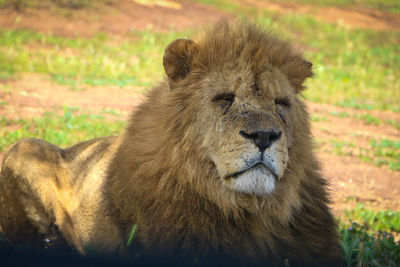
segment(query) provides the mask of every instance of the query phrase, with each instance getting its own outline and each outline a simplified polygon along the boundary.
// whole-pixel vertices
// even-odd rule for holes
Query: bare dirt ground
[[[275,11],[286,14],[289,13],[296,13],[307,14],[313,16],[319,20],[335,23],[339,23],[346,26],[364,28],[375,30],[385,30],[400,29],[400,15],[388,12],[385,12],[374,9],[356,6],[348,7],[321,7],[313,5],[302,4],[291,2],[280,2],[257,0],[242,0],[238,2],[246,5],[255,6],[259,8]]]
[[[0,10],[0,28],[13,29],[28,29],[48,33],[71,37],[78,36],[90,37],[100,32],[105,32],[116,35],[126,35],[130,33],[134,30],[144,30],[149,29],[164,32],[172,30],[170,29],[179,30],[197,27],[204,24],[216,21],[228,15],[209,6],[183,0],[165,1],[148,1],[156,3],[153,5],[142,5],[140,1],[130,0],[118,0],[107,6],[96,6],[96,8],[72,10],[72,11],[56,9],[27,9],[22,12],[17,12],[11,7]]]
[[[339,214],[345,209],[353,207],[358,202],[366,203],[367,207],[374,209],[387,209],[400,210],[400,199],[396,196],[400,195],[400,172],[393,171],[384,166],[379,167],[371,163],[362,162],[358,157],[333,154],[328,142],[331,138],[350,139],[358,144],[363,144],[371,138],[385,138],[400,141],[400,131],[393,126],[384,124],[379,126],[369,125],[351,116],[344,118],[333,117],[332,112],[346,112],[353,115],[362,114],[364,111],[313,103],[308,103],[311,113],[325,117],[329,120],[313,122],[313,133],[316,139],[322,142],[317,151],[321,162],[324,176],[330,180],[335,211]],[[176,29],[184,29],[215,21],[224,16],[229,15],[207,6],[187,1],[169,1],[169,6],[155,5],[162,1],[155,1],[153,6],[139,4],[133,0],[121,0],[110,6],[99,7],[98,10],[80,10],[73,14],[60,14],[58,10],[45,9],[39,10],[28,10],[23,13],[18,13],[10,9],[0,10],[0,28],[24,28],[66,36],[91,36],[100,31],[123,36],[135,29],[147,29],[147,27],[161,31],[168,31],[172,26]],[[63,106],[78,107],[83,111],[98,113],[108,109],[118,111],[122,116],[118,119],[125,119],[131,110],[143,99],[142,88],[128,86],[123,88],[110,86],[85,86],[79,91],[73,91],[67,86],[55,84],[46,76],[35,74],[23,74],[21,79],[0,82],[0,102],[4,101],[5,105],[0,105],[0,115],[9,118],[28,118],[41,116],[44,112],[59,109]],[[336,19],[340,17],[346,24],[378,30],[388,30],[399,27],[399,15],[388,15],[380,11],[350,8],[345,10],[332,8],[311,8],[307,5],[277,4],[271,2],[247,0],[244,3],[281,12],[306,12],[319,18],[329,20],[329,16]],[[374,111],[371,114],[383,120],[392,119],[400,122],[400,114],[392,112]],[[359,23],[357,17],[369,18]],[[0,161],[3,156],[0,152]]]
[[[52,33],[63,36],[91,36],[99,32],[105,32],[117,35],[125,35],[135,30],[144,30],[149,28],[159,31],[168,31],[172,29],[178,30],[195,27],[219,20],[222,17],[233,17],[232,15],[219,11],[212,7],[184,0],[164,1],[155,0],[146,2],[153,3],[144,5],[144,1],[132,0],[117,0],[112,5],[100,6],[95,6],[95,8],[69,11],[53,8],[34,9],[30,8],[18,12],[11,7],[0,10],[0,28],[13,29],[29,29],[47,33]],[[247,0],[235,1],[244,6],[253,6],[282,13],[300,13],[312,15],[320,20],[341,24],[351,27],[358,27],[376,30],[391,30],[400,28],[400,15],[363,7],[318,7],[310,5],[287,2],[280,2],[257,0]]]
[[[385,166],[376,166],[372,163],[363,162],[357,155],[357,151],[348,151],[350,155],[338,155],[333,153],[330,140],[335,139],[352,142],[357,145],[349,150],[356,150],[360,147],[368,147],[369,140],[376,139],[387,139],[400,141],[400,131],[390,125],[371,125],[353,117],[364,114],[367,111],[362,111],[349,108],[343,108],[327,105],[315,103],[308,103],[310,113],[315,116],[326,118],[327,120],[316,121],[312,122],[312,129],[314,137],[318,144],[317,155],[322,165],[323,175],[330,180],[335,210],[339,212],[352,207],[357,203],[361,202],[371,209],[388,209],[399,210],[400,206],[400,186],[398,182],[400,178],[400,171],[394,171]],[[396,121],[400,121],[400,114],[388,111],[373,111],[368,113],[383,120],[392,119]],[[331,115],[336,113],[343,113],[352,114],[348,117],[342,118]]]

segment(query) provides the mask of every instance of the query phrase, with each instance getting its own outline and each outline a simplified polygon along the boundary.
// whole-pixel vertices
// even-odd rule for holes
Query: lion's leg
[[[6,154],[3,161],[2,172],[0,178],[0,223],[7,238],[15,244],[26,244],[37,248],[43,243],[43,239],[52,239],[56,235],[61,239],[63,238],[54,231],[57,227],[61,228],[65,238],[79,250],[83,249],[79,245],[79,240],[73,235],[73,223],[68,213],[70,205],[74,205],[73,200],[67,197],[71,193],[69,182],[68,172],[63,166],[63,162],[59,148],[44,141],[33,139],[24,139],[13,146]]]
[[[26,194],[16,183],[14,175],[8,167],[3,168],[0,179],[0,222],[2,229],[10,241],[15,245],[26,244],[36,248],[40,243],[40,236],[37,229],[33,226],[31,221],[28,217],[21,197]]]

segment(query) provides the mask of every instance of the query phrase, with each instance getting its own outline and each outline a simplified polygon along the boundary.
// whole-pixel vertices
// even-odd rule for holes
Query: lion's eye
[[[284,97],[286,98],[281,98],[275,99],[275,105],[278,105],[289,108],[291,106],[289,101],[288,98]]]
[[[275,99],[275,104],[277,108],[277,111],[280,117],[285,124],[287,123],[288,115],[290,106],[290,102],[289,102],[288,98],[277,98],[279,99]]]
[[[257,83],[255,83],[252,85],[252,89],[256,92],[260,91],[260,89]]]
[[[232,104],[233,104],[235,96],[233,93],[223,93],[215,96],[212,101],[215,103],[217,103],[219,107],[223,110],[224,114],[228,111]]]

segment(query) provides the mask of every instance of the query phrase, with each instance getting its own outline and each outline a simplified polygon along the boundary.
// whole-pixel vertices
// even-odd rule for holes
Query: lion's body
[[[94,140],[63,150],[40,140],[32,139],[24,140],[13,146],[5,156],[0,181],[0,223],[9,240],[26,241],[48,234],[52,225],[56,225],[68,244],[85,254],[87,247],[111,254],[117,250],[127,254],[138,248],[143,255],[163,255],[192,258],[226,257],[244,263],[278,261],[288,258],[290,263],[329,264],[341,259],[335,222],[329,210],[326,182],[319,174],[318,164],[312,153],[310,129],[305,105],[296,97],[304,80],[312,74],[310,65],[294,52],[287,43],[276,40],[252,25],[238,23],[233,25],[223,22],[207,32],[197,43],[179,40],[169,46],[164,57],[164,66],[169,79],[150,91],[147,98],[131,116],[127,129],[122,136]],[[138,225],[133,245],[124,249],[133,225]],[[41,230],[35,233],[27,228]]]
[[[1,214],[0,222],[8,237],[21,243],[27,242],[37,246],[43,237],[52,234],[54,224],[58,226],[67,242],[74,245],[80,252],[84,252],[83,246],[89,244],[103,250],[107,248],[108,244],[98,244],[91,233],[96,232],[97,238],[105,233],[97,229],[108,229],[112,221],[105,216],[104,205],[97,205],[104,202],[102,191],[106,169],[109,163],[113,144],[116,138],[104,138],[82,143],[68,149],[63,150],[47,142],[36,139],[25,139],[16,144],[9,150],[4,159],[0,187],[1,192],[0,203]],[[119,234],[118,230],[109,229],[104,237],[97,239],[100,240],[106,238],[112,241]],[[91,220],[102,213],[102,219]],[[37,235],[31,234],[30,229],[35,230]]]

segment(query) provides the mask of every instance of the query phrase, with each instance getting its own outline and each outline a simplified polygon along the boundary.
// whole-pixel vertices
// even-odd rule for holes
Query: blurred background
[[[293,42],[298,50],[303,51],[306,58],[314,64],[315,77],[307,82],[308,89],[303,96],[310,110],[316,151],[322,164],[323,174],[331,182],[332,208],[339,221],[347,263],[356,266],[400,266],[400,260],[400,60],[400,0],[304,0],[287,1],[237,0],[0,0],[0,161],[9,145],[24,137],[41,138],[63,147],[95,137],[120,134],[128,115],[142,100],[145,92],[163,78],[162,56],[165,47],[174,39],[189,37],[202,26],[215,22],[222,18],[244,18],[258,23]]]

